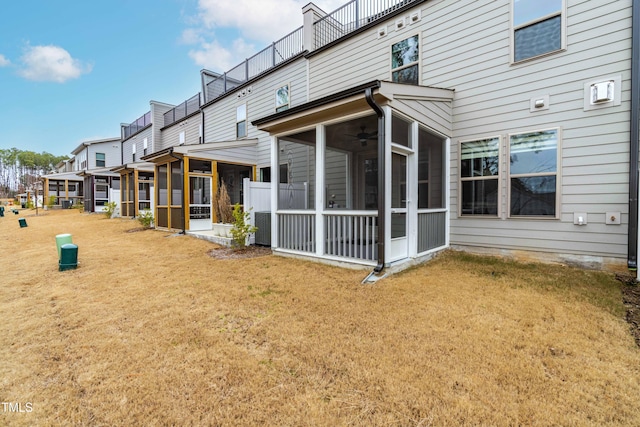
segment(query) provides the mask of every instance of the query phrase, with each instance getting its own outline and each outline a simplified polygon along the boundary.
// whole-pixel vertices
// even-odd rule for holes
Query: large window
[[[243,104],[237,107],[236,116],[236,134],[237,138],[242,138],[247,136],[247,113],[246,104]]]
[[[158,205],[163,206],[168,206],[168,169],[166,165],[162,165],[157,168],[158,174],[157,178],[158,182]]]
[[[409,38],[393,44],[391,48],[391,76],[393,82],[419,85],[419,36],[416,35]]]
[[[105,153],[96,153],[96,167],[105,167]]]
[[[523,216],[557,217],[557,193],[558,147],[559,133],[558,129],[533,132],[510,135],[509,142],[509,180],[510,202],[510,216],[514,217]]]
[[[516,62],[563,49],[563,0],[513,0],[513,29],[514,33],[513,52],[513,60]]]
[[[464,215],[498,215],[499,191],[499,157],[500,137],[478,140],[460,143],[460,174],[461,178],[460,213]]]

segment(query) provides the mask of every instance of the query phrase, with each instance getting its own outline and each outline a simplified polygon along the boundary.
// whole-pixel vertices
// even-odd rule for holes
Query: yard
[[[210,257],[214,245],[194,238],[152,230],[127,232],[140,226],[134,221],[80,213],[74,210],[41,212],[25,211],[20,214],[29,224],[22,229],[12,212],[0,219],[3,252],[0,261],[0,425],[18,426],[53,425],[396,426],[521,425],[640,426],[640,352],[626,322],[620,282],[609,274],[548,265],[523,264],[450,252],[427,264],[369,285],[360,284],[366,273],[269,255],[246,259]],[[79,269],[59,272],[54,236],[70,232],[79,248]]]

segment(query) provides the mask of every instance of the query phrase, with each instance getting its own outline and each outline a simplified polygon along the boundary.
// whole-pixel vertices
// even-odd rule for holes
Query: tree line
[[[42,175],[52,173],[56,171],[56,165],[62,161],[67,160],[68,156],[58,156],[45,152],[39,153],[31,151],[14,148],[8,149],[0,149],[0,197],[5,198],[12,198],[17,194],[25,191],[33,186],[33,185]]]

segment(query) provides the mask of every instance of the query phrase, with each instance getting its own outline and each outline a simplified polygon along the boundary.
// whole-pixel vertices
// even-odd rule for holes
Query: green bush
[[[153,214],[151,210],[145,210],[140,212],[137,219],[144,228],[151,228],[154,221],[154,219]]]
[[[105,208],[104,213],[107,218],[112,218],[117,208],[117,203],[115,202],[108,202],[105,206]]]
[[[47,202],[46,201],[46,205],[50,210],[55,205],[55,201],[56,197],[54,196],[49,196]]]
[[[250,225],[249,221],[250,219],[250,215],[249,211],[243,211],[240,204],[235,204],[232,214],[234,219],[233,226],[230,232],[233,239],[233,246],[236,248],[244,248],[247,244],[247,237],[251,234],[257,232],[257,227]]]

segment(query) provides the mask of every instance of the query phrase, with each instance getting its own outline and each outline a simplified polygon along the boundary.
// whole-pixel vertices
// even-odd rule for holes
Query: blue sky
[[[200,70],[226,71],[302,24],[302,7],[309,1],[293,0],[22,0],[3,2],[0,20],[0,148],[15,148],[39,152],[46,151],[56,155],[68,154],[83,141],[120,136],[120,123],[130,123],[148,111],[150,99],[176,105],[200,91]],[[329,13],[347,1],[336,0],[314,2]]]

